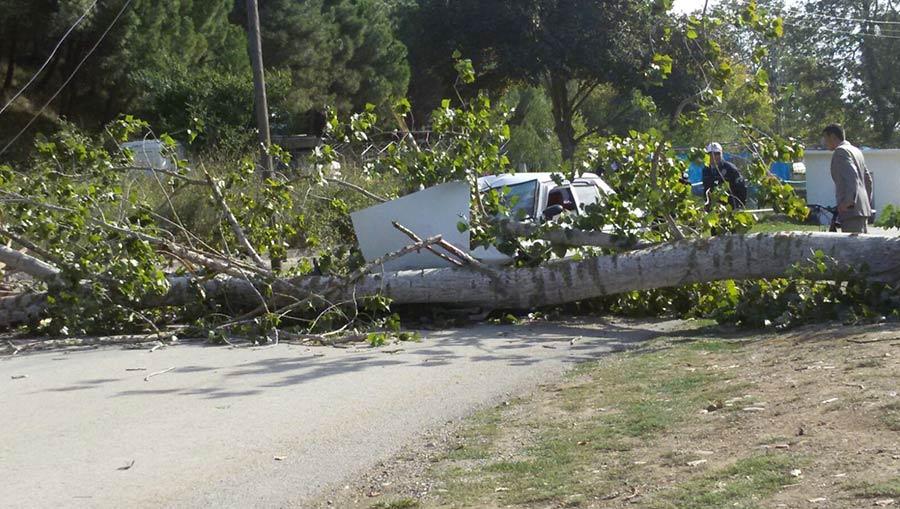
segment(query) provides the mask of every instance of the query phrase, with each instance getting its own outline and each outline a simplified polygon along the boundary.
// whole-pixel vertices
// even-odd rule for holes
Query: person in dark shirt
[[[732,163],[723,159],[723,149],[719,143],[711,143],[707,148],[710,158],[710,165],[704,168],[702,176],[704,191],[708,200],[710,191],[724,182],[729,182],[729,203],[735,210],[744,208],[747,200],[747,186],[745,180],[736,166]]]

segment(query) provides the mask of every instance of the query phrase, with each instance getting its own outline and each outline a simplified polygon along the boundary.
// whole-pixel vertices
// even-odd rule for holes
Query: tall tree
[[[368,103],[380,105],[406,94],[409,77],[405,46],[395,37],[390,5],[382,0],[259,0],[264,59],[267,68],[288,70],[293,80],[287,101],[291,113],[303,118],[305,114],[322,112],[327,105],[344,112],[362,108]],[[236,0],[232,20],[241,25],[245,24],[244,1]]]
[[[896,130],[900,121],[900,71],[894,63],[900,48],[900,11],[900,3],[894,0],[808,0],[800,11],[791,15],[796,29],[814,37],[815,41],[809,56],[817,61],[833,68],[836,72],[830,79],[831,85],[839,83],[850,102],[852,114],[844,116],[847,124],[860,126],[871,134],[857,131],[854,136],[883,147],[895,146],[897,142]]]
[[[196,69],[207,65],[235,71],[246,66],[246,56],[241,43],[242,31],[227,22],[232,0],[134,0],[114,24],[115,18],[125,5],[125,0],[100,2],[60,48],[29,94],[34,103],[39,103],[54,92],[72,76],[59,98],[52,106],[59,113],[85,124],[98,125],[133,107],[145,92],[140,76],[149,73],[160,73],[179,65]],[[63,34],[90,4],[90,0],[40,0],[33,2],[10,2],[10,11],[0,4],[0,22],[16,23],[17,30],[3,33],[7,49],[16,46],[17,57],[7,59],[7,70],[13,69],[18,62],[28,76],[37,69]],[[102,39],[95,52],[89,52]]]
[[[430,47],[418,52],[417,70],[448,61],[454,49],[472,59],[479,70],[479,88],[499,90],[511,83],[521,82],[543,87],[551,101],[555,131],[565,160],[572,159],[579,141],[602,126],[592,126],[585,132],[577,133],[576,124],[582,107],[601,84],[611,84],[623,90],[641,86],[654,54],[654,19],[662,11],[653,7],[657,2],[616,0],[461,0],[451,2],[441,0],[420,0],[416,20],[427,32],[428,37],[420,42]],[[429,74],[441,75],[439,70]]]

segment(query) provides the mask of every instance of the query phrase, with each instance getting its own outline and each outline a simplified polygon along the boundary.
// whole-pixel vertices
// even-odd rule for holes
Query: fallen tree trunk
[[[570,247],[594,247],[621,250],[643,249],[652,246],[648,242],[619,237],[602,231],[588,231],[572,228],[563,229],[559,228],[541,232],[541,227],[533,223],[512,221],[501,221],[500,226],[503,231],[513,236],[520,237],[528,237],[536,235],[540,238],[553,244]]]
[[[822,272],[811,273],[806,277],[822,280],[846,278],[847,268],[860,270],[859,275],[871,281],[894,284],[900,282],[900,238],[822,233],[780,233],[776,234],[733,235],[668,243],[637,251],[580,260],[561,260],[533,268],[511,268],[477,272],[468,267],[370,274],[342,288],[337,298],[355,299],[380,294],[399,304],[426,304],[507,309],[520,309],[568,303],[631,291],[681,286],[686,284],[727,280],[763,279],[789,276],[797,265],[808,261],[815,251],[821,251],[836,262]],[[208,298],[227,303],[235,310],[259,307],[258,289],[251,280],[222,275],[199,283]],[[11,326],[40,318],[47,309],[46,296],[38,293],[0,299],[0,326]],[[312,276],[293,279],[285,287],[293,289],[293,294],[274,298],[270,305],[278,306],[330,292],[341,285],[341,278]],[[146,307],[179,306],[195,301],[197,297],[194,281],[185,276],[170,279],[170,289],[166,295],[146,299],[142,304]]]
[[[863,274],[871,282],[894,283],[900,282],[900,238],[822,233],[788,233],[778,234],[732,235],[662,244],[651,248],[614,255],[580,260],[561,260],[538,267],[500,270],[493,276],[453,268],[384,274],[367,278],[355,286],[356,294],[360,296],[380,293],[402,304],[452,304],[489,307],[500,309],[520,309],[568,303],[632,291],[682,286],[686,284],[728,280],[765,279],[789,276],[797,265],[808,261],[815,251],[821,251],[837,262],[822,273],[811,274],[809,278],[826,280],[844,277],[847,269],[867,269]],[[306,282],[314,290],[318,285],[311,280]]]

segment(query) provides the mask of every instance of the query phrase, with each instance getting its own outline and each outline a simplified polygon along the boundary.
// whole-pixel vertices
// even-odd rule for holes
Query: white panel
[[[808,204],[816,204],[824,206],[835,206],[835,191],[834,184],[831,178],[830,167],[832,152],[828,151],[806,151],[804,161],[806,168],[806,178],[807,200]]]
[[[460,221],[468,222],[471,192],[468,183],[454,182],[434,187],[351,214],[354,227],[363,255],[368,262],[412,244],[411,239],[391,226],[394,221],[407,227],[423,239],[441,234],[444,240],[469,253],[469,232],[460,233],[457,226]],[[384,264],[384,271],[411,270],[446,267],[450,264],[424,249],[421,253],[413,253]]]
[[[893,149],[863,151],[867,166],[872,173],[875,182],[874,193],[876,209],[883,209],[885,205],[890,204],[900,207],[900,150]],[[830,167],[832,152],[828,151],[815,150],[806,152],[805,163],[807,167],[807,203],[828,206],[835,206],[834,189],[834,184],[831,178]]]

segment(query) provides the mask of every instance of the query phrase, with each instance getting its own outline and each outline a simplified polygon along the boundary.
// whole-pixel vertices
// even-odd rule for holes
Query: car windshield
[[[503,204],[510,209],[510,216],[519,219],[523,219],[534,216],[535,203],[537,191],[538,181],[536,180],[529,181],[492,189],[502,193],[503,197]]]

